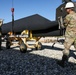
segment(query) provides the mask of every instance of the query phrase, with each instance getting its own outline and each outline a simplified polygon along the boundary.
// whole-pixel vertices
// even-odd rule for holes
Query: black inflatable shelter
[[[60,32],[58,23],[55,21],[51,21],[37,14],[30,16],[16,20],[14,22],[13,30],[16,34],[20,34],[23,30],[29,29],[27,30],[32,30],[33,36],[56,36],[60,35]],[[2,27],[2,34],[6,34],[10,31],[11,31],[12,26],[12,22],[8,22],[10,23],[3,24]]]

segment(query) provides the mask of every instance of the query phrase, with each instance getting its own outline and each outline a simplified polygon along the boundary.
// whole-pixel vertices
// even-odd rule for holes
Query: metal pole
[[[14,33],[14,28],[13,30],[14,24],[14,8],[11,8],[12,16],[12,27],[11,32]]]
[[[12,31],[14,34],[14,28],[13,30],[14,24],[14,12],[12,12]]]
[[[12,6],[11,10],[12,14],[12,27],[11,32],[14,33],[14,27],[13,29],[14,25],[14,11],[13,4],[13,0],[12,1]]]

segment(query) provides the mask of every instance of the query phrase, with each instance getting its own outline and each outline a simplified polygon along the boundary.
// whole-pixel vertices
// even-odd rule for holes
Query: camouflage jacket
[[[65,35],[72,36],[74,36],[75,38],[76,34],[76,13],[74,12],[73,12],[69,14],[65,17],[64,21],[64,25],[66,28],[66,30]]]

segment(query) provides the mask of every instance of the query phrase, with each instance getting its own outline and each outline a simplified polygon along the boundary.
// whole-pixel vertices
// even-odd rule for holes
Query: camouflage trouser
[[[65,38],[64,47],[65,49],[63,51],[63,55],[69,56],[69,51],[72,44],[74,43],[75,51],[76,49],[76,38],[74,37],[67,37]]]

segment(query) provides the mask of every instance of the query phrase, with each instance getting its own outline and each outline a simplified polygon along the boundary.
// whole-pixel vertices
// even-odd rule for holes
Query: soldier
[[[74,43],[75,50],[76,48],[76,14],[74,10],[74,4],[72,2],[68,2],[67,4],[66,2],[65,9],[67,13],[67,14],[64,20],[64,25],[66,28],[65,37],[64,48],[63,53],[62,60],[57,62],[58,64],[59,65],[63,67],[64,67],[64,64],[66,60],[68,61],[69,54],[69,50],[72,44]]]
[[[2,36],[2,32],[1,28],[3,21],[4,20],[0,19],[0,49],[1,51],[1,46],[2,42],[1,38]]]

